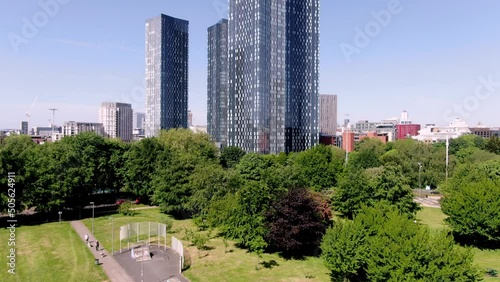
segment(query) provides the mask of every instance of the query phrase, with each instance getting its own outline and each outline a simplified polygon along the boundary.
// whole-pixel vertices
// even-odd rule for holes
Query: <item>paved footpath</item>
[[[82,240],[82,244],[86,244],[84,238],[85,234],[89,234],[89,240],[92,244],[92,247],[90,249],[94,257],[98,259],[105,273],[108,277],[111,282],[135,282],[126,272],[116,261],[107,250],[103,250],[103,245],[100,246],[100,251],[95,250],[95,239],[88,228],[80,221],[71,221],[71,225],[76,231],[79,235]],[[101,257],[100,252],[105,251],[106,256]]]

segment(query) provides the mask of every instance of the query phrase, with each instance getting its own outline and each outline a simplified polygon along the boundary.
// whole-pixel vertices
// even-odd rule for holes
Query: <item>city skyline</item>
[[[500,122],[496,109],[500,95],[500,57],[498,53],[500,40],[492,35],[500,32],[500,24],[495,15],[500,3],[487,0],[473,3],[437,3],[418,1],[373,1],[354,4],[343,1],[321,1],[321,42],[320,93],[337,93],[339,98],[338,113],[339,121],[348,113],[351,120],[381,120],[396,115],[403,110],[410,112],[414,123],[448,124],[450,117],[457,113],[472,126],[480,122],[485,125],[498,126]],[[3,102],[0,106],[0,128],[18,128],[21,120],[28,120],[26,113],[31,114],[30,127],[47,125],[52,116],[48,108],[57,108],[56,123],[60,126],[64,121],[77,120],[90,122],[97,121],[95,113],[101,102],[108,100],[133,104],[133,110],[144,111],[144,20],[162,13],[189,20],[192,33],[190,37],[190,74],[189,108],[194,113],[194,124],[206,124],[206,28],[227,15],[224,1],[199,1],[194,9],[191,2],[166,1],[145,6],[142,2],[127,1],[118,6],[111,3],[67,1],[48,14],[36,0],[10,3],[0,3],[0,9],[10,11],[0,21],[0,34],[4,35],[0,43],[0,58],[4,67],[0,72],[0,94]],[[33,21],[33,16],[40,12],[46,12],[48,20],[42,26]],[[27,21],[35,27],[29,36],[22,36]],[[124,17],[110,22],[108,15],[118,12]],[[89,25],[80,25],[90,14],[93,20]],[[441,19],[444,12],[447,19]]]

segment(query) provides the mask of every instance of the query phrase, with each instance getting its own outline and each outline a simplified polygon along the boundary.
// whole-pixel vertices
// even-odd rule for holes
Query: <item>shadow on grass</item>
[[[202,246],[204,247],[200,250],[207,251],[213,250],[216,248],[213,246]]]
[[[477,236],[462,236],[450,231],[450,234],[452,234],[456,242],[463,246],[470,247],[475,247],[481,250],[499,250],[500,248],[500,241],[486,240],[485,238],[481,238]]]
[[[275,260],[271,260],[269,261],[264,261],[260,263],[264,268],[271,269],[274,267],[279,266],[279,265]]]

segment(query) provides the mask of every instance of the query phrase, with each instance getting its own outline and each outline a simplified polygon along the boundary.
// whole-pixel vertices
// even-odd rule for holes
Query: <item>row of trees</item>
[[[59,142],[36,145],[26,136],[9,137],[0,142],[0,171],[5,176],[9,170],[17,173],[17,201],[24,203],[26,207],[36,206],[37,210],[50,212],[86,204],[91,194],[100,191],[127,191],[141,197],[144,201],[159,205],[163,211],[181,217],[192,217],[201,228],[217,228],[225,237],[237,240],[241,246],[259,253],[265,250],[281,252],[285,255],[301,256],[314,253],[326,232],[336,232],[360,220],[360,214],[377,213],[373,209],[380,209],[380,205],[389,206],[411,222],[418,207],[413,201],[412,189],[424,185],[439,187],[446,193],[443,209],[450,216],[449,221],[457,236],[472,236],[477,242],[498,240],[498,222],[488,221],[486,214],[493,215],[498,203],[493,200],[497,196],[488,191],[498,191],[498,138],[484,139],[474,136],[466,136],[450,141],[450,181],[445,188],[445,161],[446,148],[441,144],[430,145],[411,140],[401,140],[384,144],[376,139],[365,139],[357,143],[346,164],[344,151],[336,147],[318,146],[299,153],[272,155],[247,154],[237,147],[228,147],[219,152],[206,134],[195,134],[187,130],[179,129],[162,132],[158,138],[149,138],[129,144],[103,138],[90,133],[65,138]],[[475,201],[477,211],[485,220],[466,230],[457,226],[472,225],[460,218],[461,198],[485,194],[484,200],[492,206],[490,210],[477,208],[484,202]],[[445,236],[428,240],[446,245],[449,239]],[[468,185],[479,180],[490,181],[479,185],[482,189]],[[370,258],[364,256],[361,269],[367,269]],[[364,240],[371,241],[377,232],[367,232]],[[331,216],[334,212],[343,219],[334,223]],[[474,179],[468,178],[473,168],[477,168]],[[2,207],[5,207],[6,193],[1,194]],[[2,188],[7,187],[5,177],[0,179]],[[384,252],[394,252],[387,243]],[[420,234],[417,229],[411,236],[429,236]],[[323,249],[328,247],[326,236],[323,240]],[[398,258],[389,255],[390,262]],[[423,168],[419,173],[419,162]]]

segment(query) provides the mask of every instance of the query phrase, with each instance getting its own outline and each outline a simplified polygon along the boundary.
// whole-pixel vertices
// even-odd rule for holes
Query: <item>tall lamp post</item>
[[[62,211],[60,211],[58,212],[59,216],[59,222],[60,224],[61,220]]]
[[[92,206],[92,232],[90,233],[94,234],[94,202],[90,202],[90,203]]]
[[[112,222],[112,257],[114,254],[114,226],[113,222],[114,219],[111,215],[109,218]]]
[[[419,195],[421,198],[421,172],[422,166],[421,162],[418,162],[419,168]]]

